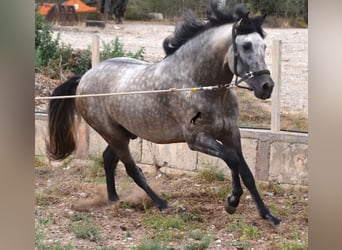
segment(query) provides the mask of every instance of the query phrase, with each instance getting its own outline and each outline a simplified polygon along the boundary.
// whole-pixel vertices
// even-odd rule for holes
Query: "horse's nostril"
[[[267,91],[271,89],[272,89],[272,84],[271,84],[267,82],[266,82],[262,84],[262,87],[263,91]]]

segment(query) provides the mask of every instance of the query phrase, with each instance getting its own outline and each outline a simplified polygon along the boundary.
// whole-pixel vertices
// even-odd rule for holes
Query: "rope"
[[[114,93],[105,93],[93,94],[75,95],[59,96],[39,97],[35,97],[35,100],[43,100],[64,99],[80,98],[93,97],[113,96],[128,95],[144,94],[159,93],[180,92],[190,91],[194,92],[198,91],[211,90],[218,89],[222,87],[228,88],[231,86],[221,85],[216,85],[214,86],[205,86],[201,87],[185,88],[178,89],[174,88],[172,88],[164,90],[159,90],[139,91],[126,92]]]

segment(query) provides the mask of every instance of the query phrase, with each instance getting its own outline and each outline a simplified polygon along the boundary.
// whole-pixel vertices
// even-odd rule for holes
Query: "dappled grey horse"
[[[216,86],[213,90],[190,92],[180,92],[152,93],[67,99],[50,101],[49,110],[49,142],[48,147],[51,158],[62,160],[74,152],[76,145],[76,130],[75,113],[81,115],[88,124],[101,135],[108,144],[103,154],[108,196],[109,200],[115,201],[119,199],[115,186],[114,174],[118,161],[122,161],[128,174],[151,198],[160,210],[167,208],[167,202],[160,198],[148,185],[141,171],[132,158],[129,148],[129,140],[139,137],[152,142],[161,144],[186,142],[190,149],[221,158],[231,168],[232,178],[232,193],[227,199],[225,208],[228,213],[234,213],[238,205],[243,192],[240,181],[240,177],[255,201],[261,217],[269,220],[275,224],[279,224],[280,220],[274,217],[264,203],[257,190],[253,176],[242,154],[240,135],[238,124],[238,106],[236,98],[231,89],[233,76],[240,77],[235,83],[239,86],[241,81],[245,81],[257,98],[266,99],[271,96],[274,84],[266,67],[264,59],[265,51],[264,33],[261,26],[266,16],[250,17],[248,11],[241,6],[233,12],[219,10],[216,3],[212,0],[208,13],[208,21],[201,21],[194,18],[190,11],[186,14],[183,22],[177,26],[173,35],[165,39],[163,45],[167,56],[159,63],[147,63],[142,61],[126,58],[109,59],[97,65],[82,76],[74,76],[54,90],[53,95],[82,95],[108,93],[123,93],[140,91],[190,88]]]

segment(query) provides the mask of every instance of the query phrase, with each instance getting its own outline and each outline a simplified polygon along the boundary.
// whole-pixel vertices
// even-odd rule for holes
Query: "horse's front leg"
[[[190,148],[190,149],[204,153],[213,156],[215,156],[224,160],[230,169],[232,174],[232,195],[227,197],[227,202],[225,205],[225,209],[228,213],[233,214],[236,210],[236,209],[239,204],[241,195],[243,194],[243,192],[240,181],[239,172],[239,164],[240,160],[238,156],[235,151],[223,145],[216,140],[211,136],[203,132],[202,132],[193,137],[193,135],[188,138],[187,142]]]
[[[218,157],[225,161],[232,171],[232,176],[233,186],[232,195],[227,198],[227,203],[225,207],[227,212],[233,213],[238,205],[242,194],[242,190],[239,178],[240,175],[245,185],[250,192],[256,204],[260,214],[263,219],[268,219],[277,226],[281,221],[271,214],[261,198],[255,184],[254,178],[241,152],[239,133],[237,135],[238,142],[232,143],[232,138],[226,138],[222,140],[223,144],[219,143],[216,139],[204,132],[200,132],[190,140],[188,142],[189,147],[194,150]]]
[[[263,219],[267,219],[276,225],[280,224],[280,220],[272,215],[269,210],[264,203],[256,187],[255,182],[253,175],[248,166],[243,156],[241,145],[241,140],[239,128],[235,127],[236,129],[232,128],[230,133],[225,134],[224,138],[222,138],[222,142],[226,147],[231,148],[236,152],[239,159],[239,165],[238,172],[241,177],[244,184],[247,188],[251,194],[256,204],[260,214]],[[228,202],[229,205],[229,199]]]

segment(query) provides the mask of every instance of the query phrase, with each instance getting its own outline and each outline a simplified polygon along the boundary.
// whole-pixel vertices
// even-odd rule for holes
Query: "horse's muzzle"
[[[260,84],[256,86],[255,85],[253,86],[254,94],[257,98],[263,99],[267,99],[270,98],[274,87],[274,83],[272,79],[268,77],[267,81],[266,79]]]

